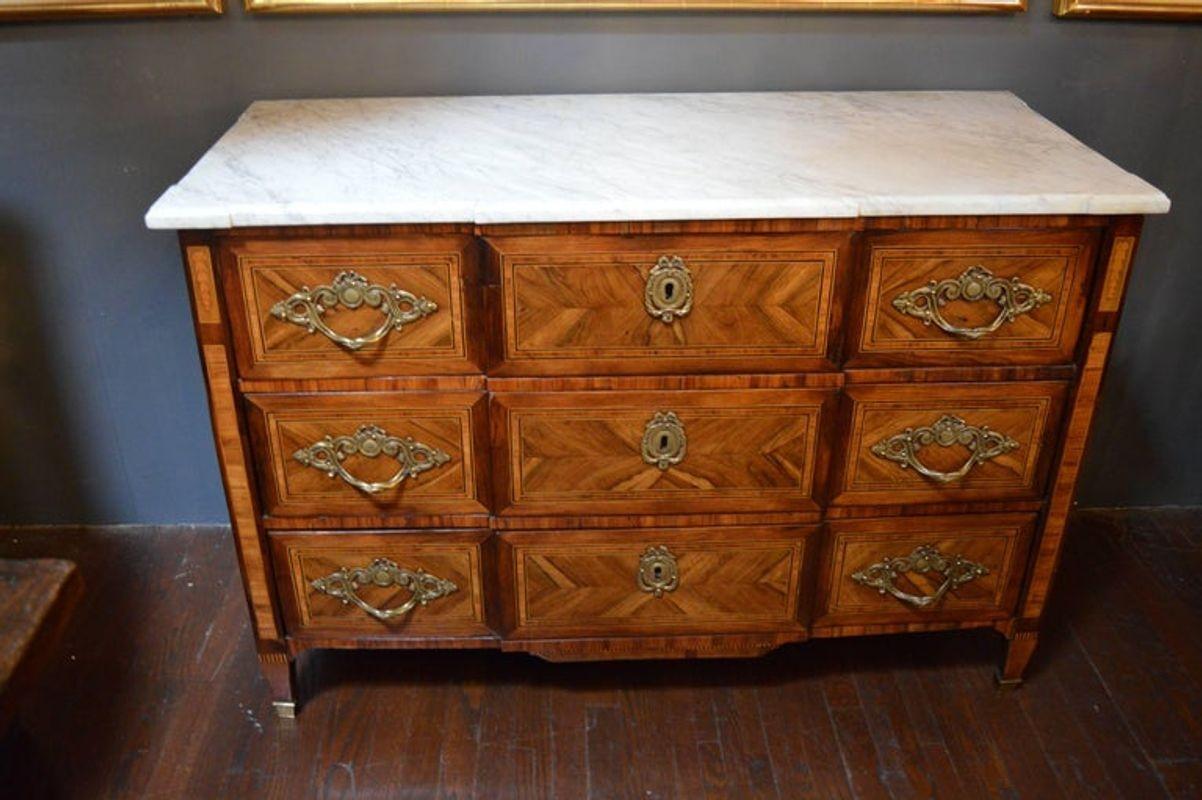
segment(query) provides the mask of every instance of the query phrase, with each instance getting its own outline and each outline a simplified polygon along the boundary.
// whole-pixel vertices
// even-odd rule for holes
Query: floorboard
[[[757,660],[550,664],[525,655],[486,652],[322,652],[306,654],[303,687],[309,702],[292,724],[274,718],[258,668],[227,528],[0,529],[0,558],[64,557],[78,564],[86,592],[35,690],[20,699],[13,723],[0,737],[0,795],[27,798],[548,798],[552,800],[643,798],[1131,798],[1202,797],[1202,510],[1080,511],[1072,519],[1061,569],[1025,687],[998,694],[990,682],[1003,642],[989,631],[817,641],[785,648]]]

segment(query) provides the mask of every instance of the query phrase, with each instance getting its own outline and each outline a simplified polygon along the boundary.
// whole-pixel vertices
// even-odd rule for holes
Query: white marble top
[[[192,170],[156,202],[145,218],[150,228],[223,228],[259,225],[452,222],[477,223],[833,217],[947,214],[1079,214],[1162,213],[1170,207],[1166,195],[1097,154],[1005,92],[871,92],[519,96],[263,101],[254,103]]]

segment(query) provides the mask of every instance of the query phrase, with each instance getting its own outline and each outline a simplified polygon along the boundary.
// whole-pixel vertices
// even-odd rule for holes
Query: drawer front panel
[[[876,624],[1004,618],[1010,614],[1015,606],[1036,516],[1030,514],[1006,514],[859,520],[830,523],[820,576],[818,617],[815,624]]]
[[[484,392],[381,392],[328,395],[248,395],[249,421],[261,481],[264,514],[282,516],[355,516],[472,513],[488,512],[478,464],[485,458],[486,403]]]
[[[1072,358],[1087,300],[1088,280],[1095,259],[1097,232],[1076,229],[1056,232],[923,232],[870,236],[865,245],[867,276],[858,331],[853,336],[849,366],[924,364],[928,365],[1068,363]]]
[[[750,528],[647,530],[555,533],[515,533],[501,535],[502,583],[512,587],[511,605],[516,636],[547,637],[617,633],[675,634],[797,629],[800,585],[809,528]]]
[[[498,251],[503,302],[503,361],[499,374],[570,374],[602,369],[617,372],[793,370],[831,368],[827,356],[836,275],[848,238],[845,234],[815,234],[806,236],[686,237],[526,237],[489,240]]]
[[[488,531],[405,532],[351,534],[341,533],[271,534],[271,544],[289,634],[409,637],[488,635],[483,586],[482,546]]]
[[[740,391],[502,393],[492,396],[499,511],[504,514],[590,513],[683,513],[695,511],[816,510],[812,489],[819,460],[819,436],[824,404],[833,394],[814,390],[746,390]]]
[[[467,282],[474,279],[474,246],[468,237],[405,237],[389,238],[297,240],[236,240],[223,246],[232,323],[235,330],[240,370],[245,378],[303,378],[460,373],[479,371],[469,320],[474,318]]]
[[[837,448],[842,458],[832,503],[838,505],[975,501],[1041,497],[1054,445],[1067,384],[1059,382],[999,384],[949,384],[857,386],[848,388],[845,396],[846,445]]]

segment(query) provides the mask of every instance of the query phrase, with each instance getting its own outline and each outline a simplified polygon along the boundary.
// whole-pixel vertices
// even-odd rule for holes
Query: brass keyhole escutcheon
[[[671,324],[677,319],[688,314],[692,307],[693,295],[692,275],[679,256],[661,256],[647,277],[644,300],[647,313],[667,324]]]
[[[679,573],[676,559],[666,546],[649,546],[640,558],[636,581],[640,590],[661,597],[666,593],[674,592],[679,585]]]
[[[663,470],[682,462],[687,452],[687,439],[682,422],[674,412],[655,412],[651,419],[647,422],[642,442],[642,455],[645,463],[654,465]]]

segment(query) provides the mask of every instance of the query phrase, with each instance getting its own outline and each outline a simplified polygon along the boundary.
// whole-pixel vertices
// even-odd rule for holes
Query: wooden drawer
[[[816,511],[813,488],[820,461],[819,440],[825,405],[834,397],[832,392],[809,389],[749,389],[658,392],[638,391],[591,391],[493,394],[490,415],[494,429],[495,496],[500,514],[631,513],[686,513],[713,511]]]
[[[490,238],[500,276],[502,304],[498,375],[611,373],[793,371],[832,368],[828,356],[837,271],[845,260],[849,234],[749,236],[563,236]]]
[[[830,522],[819,580],[819,599],[815,625],[910,623],[999,619],[1009,616],[1015,607],[1036,517],[1030,513],[856,520]]]
[[[1032,382],[1026,383],[863,385],[846,388],[844,402],[845,444],[835,448],[839,456],[832,505],[919,503],[1041,498],[1053,450],[1067,384],[1062,382]]]
[[[485,481],[479,465],[486,462],[486,404],[484,392],[450,391],[285,395],[247,395],[249,425],[261,484],[264,514],[280,516],[361,516],[472,513],[487,513]]]
[[[949,231],[866,235],[864,248],[866,275],[851,331],[848,366],[897,365],[1036,364],[1071,362],[1087,301],[1088,280],[1094,264],[1098,232],[1089,228],[1057,231]]]
[[[554,637],[636,633],[656,635],[798,629],[800,588],[811,528],[760,527],[509,533],[501,535],[499,566],[513,637]]]
[[[488,531],[408,531],[349,534],[344,532],[274,533],[270,536],[273,560],[289,635],[330,636],[445,637],[491,635],[485,618],[482,556]]]
[[[480,371],[479,336],[472,328],[475,300],[468,287],[475,283],[476,249],[470,236],[409,236],[354,239],[231,239],[222,244],[221,253],[240,372],[245,377],[302,379],[417,374],[471,373]]]

